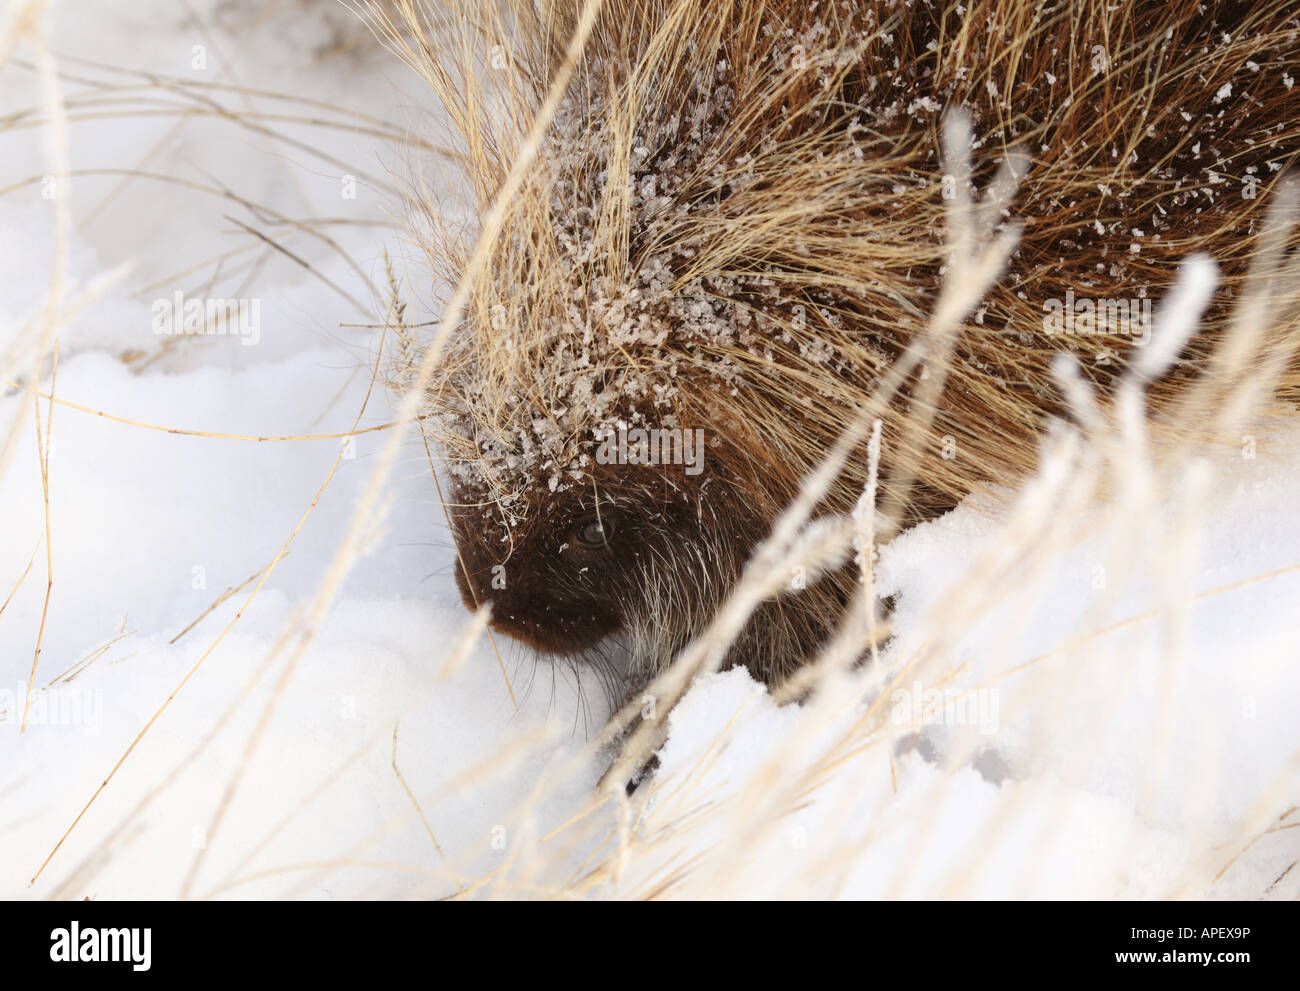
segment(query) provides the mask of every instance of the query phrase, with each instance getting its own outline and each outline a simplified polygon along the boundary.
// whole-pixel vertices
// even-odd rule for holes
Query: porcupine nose
[[[492,617],[490,627],[544,654],[569,654],[579,652],[595,645],[617,629],[618,621],[597,606],[553,601],[545,592],[533,591],[516,592],[492,588],[490,579],[471,582],[466,576],[464,567],[456,568],[456,580],[461,599],[467,610],[474,611],[484,602],[492,603]]]

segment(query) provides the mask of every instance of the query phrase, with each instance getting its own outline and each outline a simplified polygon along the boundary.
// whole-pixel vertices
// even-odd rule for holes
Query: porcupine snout
[[[453,528],[458,550],[456,581],[465,608],[472,610],[487,602],[492,606],[491,628],[545,654],[577,654],[594,647],[624,625],[618,585],[611,574],[613,555],[588,522],[580,521],[564,530],[544,523],[515,534],[510,542],[492,539],[501,530],[454,515]],[[589,547],[579,542],[578,534],[584,534],[599,546]]]

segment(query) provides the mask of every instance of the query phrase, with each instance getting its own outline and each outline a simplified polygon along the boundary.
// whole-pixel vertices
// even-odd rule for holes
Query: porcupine
[[[428,392],[428,424],[447,459],[459,589],[467,607],[491,600],[494,628],[544,653],[588,657],[620,637],[632,654],[632,686],[658,673],[703,627],[780,511],[924,324],[944,276],[944,203],[940,121],[950,107],[970,114],[974,179],[986,182],[1014,146],[1030,157],[1011,208],[1023,231],[1005,272],[961,330],[940,400],[899,499],[908,524],[947,511],[983,481],[1012,482],[1033,468],[1043,418],[1063,412],[1051,361],[1066,350],[1104,400],[1137,351],[1127,328],[1104,323],[1070,336],[1045,332],[1045,301],[1068,298],[1159,300],[1185,256],[1208,251],[1223,273],[1203,328],[1148,394],[1152,411],[1169,406],[1206,365],[1257,244],[1263,210],[1300,149],[1300,14],[1295,3],[1246,3],[792,0],[605,0],[485,265],[471,273],[471,301]],[[517,0],[498,18],[485,18],[475,46],[445,50],[410,48],[461,130],[468,183],[480,214],[487,210],[565,58],[581,5]],[[794,672],[834,630],[856,576],[848,565],[799,591],[762,604],[725,658],[772,684]],[[610,430],[654,429],[707,438],[698,474],[679,464],[619,464],[598,456]],[[430,254],[450,284],[464,276],[470,243],[431,218]],[[887,498],[913,383],[883,413],[882,498]],[[853,458],[824,505],[846,512],[863,490],[867,459]],[[1300,331],[1292,318],[1265,342],[1271,352],[1291,350]],[[1294,363],[1279,387],[1283,403],[1300,398]]]

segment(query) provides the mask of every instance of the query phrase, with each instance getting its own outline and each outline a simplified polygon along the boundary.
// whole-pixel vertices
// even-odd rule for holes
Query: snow
[[[356,859],[411,864],[412,870],[293,872],[229,889],[239,897],[294,891],[319,897],[446,887],[444,866],[393,769],[393,733],[399,715],[398,766],[414,794],[437,801],[428,811],[434,835],[464,870],[495,861],[492,836],[542,767],[598,729],[604,712],[586,710],[571,672],[538,665],[508,641],[499,645],[520,706],[517,712],[494,652],[484,644],[454,678],[439,680],[445,649],[465,620],[452,581],[450,543],[418,440],[404,450],[367,554],[352,570],[320,633],[282,694],[273,691],[288,658],[274,646],[320,585],[386,432],[341,439],[266,442],[174,435],[55,406],[49,463],[54,582],[35,683],[40,688],[125,633],[69,681],[36,694],[25,734],[18,733],[45,595],[44,511],[33,418],[29,415],[0,488],[0,601],[15,586],[37,547],[36,562],[0,619],[0,891],[6,896],[176,897],[267,700],[280,701],[190,890],[208,895],[285,814],[296,817],[246,871],[345,855],[352,845],[387,826],[393,834]],[[323,279],[271,251],[258,274],[230,269],[213,292],[260,302],[260,335],[253,347],[232,336],[161,338],[153,333],[151,304],[180,288],[197,297],[214,268],[152,288],[217,253],[248,245],[228,216],[276,233],[261,216],[187,187],[135,180],[98,217],[82,220],[118,181],[74,178],[69,193],[76,218],[65,300],[127,262],[132,267],[85,315],[59,330],[58,397],[122,418],[186,430],[265,436],[346,433],[364,403],[378,335],[339,324],[375,322],[373,310],[353,307],[324,281],[373,306],[371,289],[343,258],[306,238],[283,238]],[[378,227],[392,203],[364,186],[352,201],[318,159],[220,123],[121,116],[110,127],[72,125],[73,168],[132,168],[160,141],[155,171],[224,188],[293,217],[337,217],[374,223],[330,230],[371,281],[384,285],[383,251],[401,252],[393,231]],[[152,72],[185,74],[192,37],[238,61],[198,77],[310,96],[391,119],[401,78],[358,57],[316,61],[316,34],[235,36],[222,29],[230,4],[194,4],[204,22],[197,30],[172,3],[135,2],[116,15],[106,7],[55,11],[53,47]],[[9,194],[0,213],[0,351],[24,371],[31,348],[23,326],[41,307],[51,271],[52,211],[35,186]],[[360,132],[288,127],[362,172],[399,164],[400,152]],[[27,884],[106,775],[189,670],[216,647],[142,740],[35,885]],[[39,132],[5,132],[4,185],[48,169]],[[248,584],[173,643],[220,595],[267,567],[302,519],[341,452],[338,471],[257,595]],[[40,103],[33,76],[4,66],[6,108]],[[493,758],[550,724],[555,744],[523,754],[514,767]],[[121,835],[112,833],[147,794],[178,767],[178,775]],[[392,412],[380,387],[358,425],[385,424]],[[21,395],[10,389],[0,400],[0,423],[12,423]],[[301,805],[311,790],[337,770],[344,772],[313,805]],[[456,778],[480,761],[493,765],[466,790]],[[595,781],[595,770],[565,786],[584,796]]]
[[[1058,559],[1046,580],[982,618],[949,652],[966,663],[947,695],[990,692],[989,702],[931,715],[926,738],[900,748],[895,792],[886,748],[865,748],[839,767],[807,807],[762,821],[768,835],[744,848],[744,862],[717,867],[698,890],[777,896],[837,894],[864,898],[929,896],[1139,898],[1170,896],[1203,856],[1215,865],[1192,895],[1261,896],[1297,856],[1284,830],[1267,835],[1215,883],[1214,876],[1236,856],[1232,826],[1252,814],[1260,794],[1294,795],[1300,654],[1293,627],[1300,587],[1300,521],[1291,509],[1300,480],[1300,434],[1291,431],[1256,461],[1216,464],[1199,560],[1189,579],[1199,600],[1189,613],[1186,639],[1176,659],[1165,654],[1159,616],[1124,625],[1159,602],[1159,587],[1123,584],[1106,605],[1106,578],[1136,570],[1143,553],[1122,547],[1108,556],[1104,529]],[[674,714],[660,774],[681,779],[699,765],[709,768],[663,799],[675,810],[697,803],[721,806],[741,792],[775,753],[790,771],[817,765],[864,706],[847,705],[831,724],[777,706],[742,672],[725,672],[698,684]],[[897,594],[898,656],[906,656],[949,603],[954,584],[1005,531],[970,502],[944,518],[913,528],[883,549],[877,575],[881,594]],[[695,833],[661,858],[666,863],[714,843],[735,847],[735,822],[723,818],[715,833]],[[904,678],[895,692],[892,718],[899,738],[912,732],[913,684]],[[1110,631],[1069,655],[1051,656],[1080,627]],[[1170,718],[1167,737],[1153,732],[1153,710]],[[1153,520],[1141,527],[1154,538],[1165,521]],[[1018,669],[1042,657],[1037,675]],[[845,859],[826,866],[834,850]],[[964,754],[948,768],[944,757]]]
[[[1210,457],[1197,499],[1166,498],[1136,518],[1098,505],[1046,568],[966,624],[945,651],[961,668],[902,678],[891,740],[842,750],[867,703],[851,690],[805,707],[779,706],[742,670],[703,677],[673,712],[652,798],[631,824],[619,807],[589,810],[608,755],[589,747],[607,712],[596,677],[481,638],[455,671],[443,666],[469,621],[455,593],[450,542],[421,444],[410,437],[359,559],[297,664],[294,647],[388,432],[312,440],[255,441],[169,433],[56,404],[48,472],[53,581],[46,620],[45,507],[31,410],[0,482],[0,600],[18,586],[0,618],[0,897],[441,897],[465,888],[475,894],[637,896],[701,853],[707,856],[668,892],[755,896],[1161,897],[1173,894],[1296,897],[1297,831],[1271,828],[1296,801],[1300,724],[1300,641],[1293,635],[1300,588],[1300,430],[1283,426]],[[73,168],[136,167],[158,145],[150,170],[224,188],[293,217],[361,220],[329,230],[360,270],[318,240],[284,236],[314,270],[270,250],[259,270],[222,272],[215,293],[260,299],[261,336],[253,347],[223,334],[164,342],[151,331],[151,303],[178,288],[200,294],[214,267],[157,284],[250,240],[228,217],[283,235],[265,216],[184,185],[130,181],[96,214],[118,177],[74,177],[69,190],[75,220],[65,301],[89,285],[103,288],[92,309],[60,329],[56,396],[120,418],[184,430],[267,436],[342,433],[387,422],[392,412],[380,391],[364,405],[378,334],[362,326],[383,310],[384,250],[415,280],[378,190],[342,199],[339,168],[222,120],[125,116],[71,125]],[[64,1],[49,21],[54,51],[182,77],[197,43],[214,56],[204,78],[299,94],[391,119],[397,107],[431,111],[378,53],[318,54],[338,39],[337,23],[280,11],[295,30],[239,33],[241,0],[196,0],[197,25],[164,0],[85,6]],[[987,551],[1007,538],[1006,493],[992,493],[902,535],[880,551],[879,592],[896,596],[891,664],[919,649]],[[7,374],[22,374],[52,265],[52,213],[37,184],[10,190],[0,202],[0,356]],[[379,176],[403,159],[385,140],[354,130],[285,126],[320,150]],[[50,169],[41,133],[0,130],[0,190]],[[911,726],[915,686],[982,693],[982,716]],[[0,66],[4,111],[41,102],[33,73]],[[612,871],[586,887],[571,880],[611,854],[609,832],[633,836]],[[1176,623],[1158,609],[1178,589],[1198,596]],[[26,732],[19,732],[38,633],[42,645]],[[0,393],[3,434],[19,411],[20,391]],[[802,776],[833,753],[834,769]]]

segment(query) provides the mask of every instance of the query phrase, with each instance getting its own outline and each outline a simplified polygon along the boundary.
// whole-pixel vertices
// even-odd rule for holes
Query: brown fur
[[[1070,351],[1104,398],[1137,347],[1126,334],[1057,337],[1043,332],[1044,301],[1066,297],[1159,299],[1189,253],[1210,252],[1224,274],[1204,329],[1150,392],[1153,426],[1195,430],[1175,401],[1206,368],[1257,242],[1264,208],[1300,148],[1300,26],[1295,3],[951,2],[608,0],[545,144],[510,212],[489,266],[473,275],[473,301],[428,398],[450,469],[460,588],[468,606],[490,598],[496,627],[546,652],[591,652],[611,634],[627,638],[642,675],[658,670],[699,631],[804,475],[872,398],[874,384],[923,329],[944,274],[944,168],[939,156],[942,109],[964,106],[973,118],[975,186],[986,184],[1014,146],[1031,159],[1010,211],[1024,229],[1008,270],[958,337],[933,421],[914,445],[904,427],[917,413],[915,377],[885,410],[882,502],[902,506],[904,523],[943,513],[983,481],[1011,482],[1033,468],[1042,420],[1063,410],[1049,367],[1058,352]],[[467,185],[479,210],[486,210],[560,61],[577,19],[574,6],[518,3],[466,21],[462,41],[401,48],[438,90],[461,132]],[[763,606],[728,657],[771,682],[790,674],[833,630],[853,578],[847,570]],[[680,467],[596,464],[596,429],[621,420],[633,426],[703,428],[709,441],[703,473],[690,477]],[[467,247],[427,202],[430,257],[449,280],[463,272]],[[1270,333],[1253,369],[1294,351],[1300,329],[1293,307]],[[826,508],[846,512],[863,489],[867,459],[859,457],[839,480]],[[581,547],[574,532],[598,513],[616,526],[608,547]],[[1280,399],[1300,400],[1300,372],[1282,381]],[[946,372],[938,358],[922,374]]]

